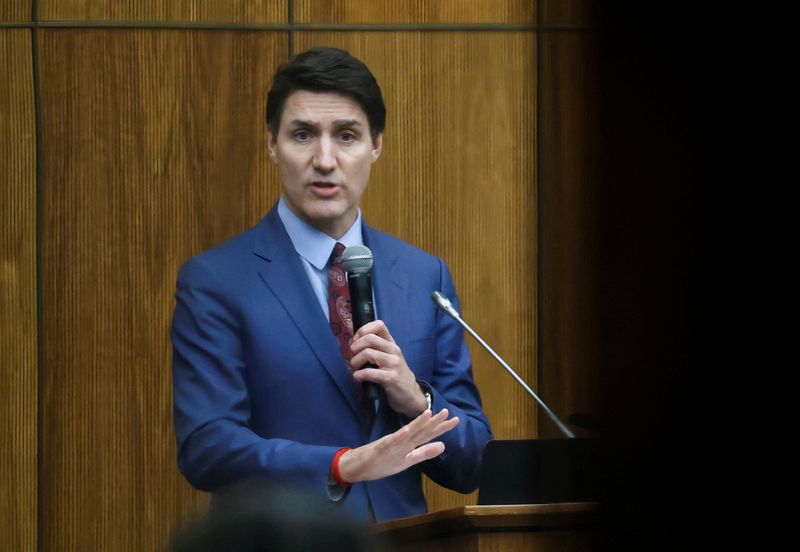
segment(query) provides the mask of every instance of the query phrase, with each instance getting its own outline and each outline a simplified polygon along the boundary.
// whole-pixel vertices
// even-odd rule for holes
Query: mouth
[[[310,184],[310,189],[317,197],[324,198],[333,198],[338,196],[340,187],[338,184],[328,181],[312,181]]]

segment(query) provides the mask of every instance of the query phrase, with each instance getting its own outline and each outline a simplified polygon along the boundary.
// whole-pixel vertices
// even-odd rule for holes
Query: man
[[[382,521],[426,512],[420,473],[449,488],[468,493],[475,488],[482,448],[492,436],[471,376],[471,363],[460,326],[436,309],[429,297],[435,289],[455,299],[452,281],[444,262],[364,224],[358,206],[373,164],[382,152],[385,109],[378,84],[365,66],[345,51],[321,47],[301,54],[277,72],[267,99],[270,158],[281,168],[282,192],[279,202],[256,227],[188,261],[179,273],[172,332],[175,415],[179,467],[193,486],[211,491],[247,478],[268,478],[303,487],[363,519]],[[378,318],[352,335],[339,263],[342,246],[366,245],[374,252],[373,285]],[[372,403],[364,398],[362,383],[373,382],[381,387],[385,398]]]

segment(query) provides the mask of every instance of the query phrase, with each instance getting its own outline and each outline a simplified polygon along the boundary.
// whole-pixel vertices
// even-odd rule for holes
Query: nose
[[[323,136],[318,142],[318,146],[314,154],[313,163],[315,170],[321,173],[326,174],[332,172],[336,167],[337,162],[335,154],[333,141],[327,136]]]

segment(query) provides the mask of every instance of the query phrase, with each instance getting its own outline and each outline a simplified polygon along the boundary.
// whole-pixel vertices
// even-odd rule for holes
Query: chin
[[[312,210],[310,211],[305,211],[303,218],[313,226],[317,227],[322,225],[326,226],[335,221],[341,218],[341,215],[327,210]]]
[[[327,204],[317,205],[307,211],[307,212],[312,220],[333,221],[347,217],[350,210],[348,206],[337,204],[332,202]]]

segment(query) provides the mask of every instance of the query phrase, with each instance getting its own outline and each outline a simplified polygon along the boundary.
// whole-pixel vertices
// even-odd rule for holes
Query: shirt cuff
[[[427,408],[433,412],[433,397],[434,395],[431,387],[428,383],[421,380],[416,380],[427,401]]]

